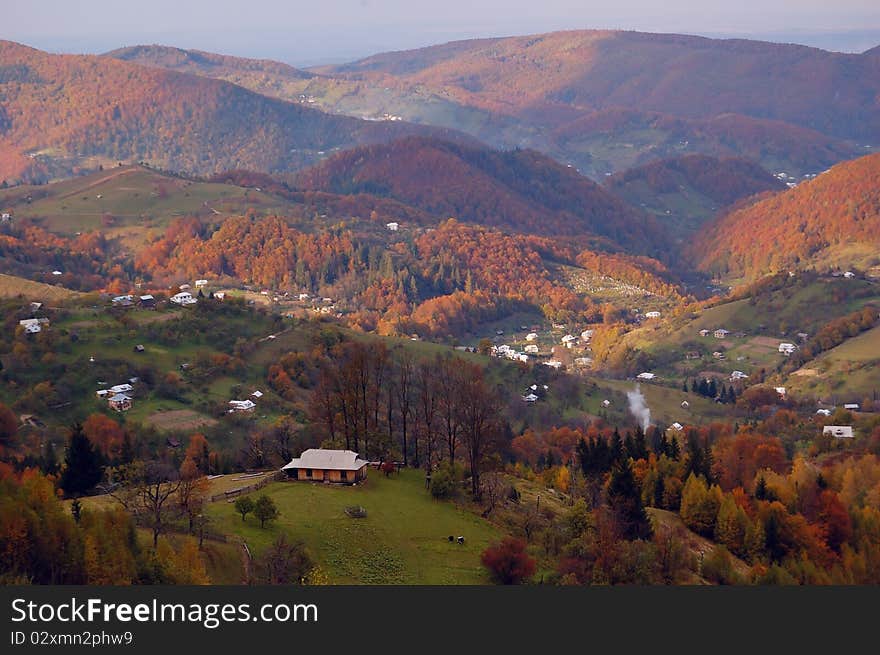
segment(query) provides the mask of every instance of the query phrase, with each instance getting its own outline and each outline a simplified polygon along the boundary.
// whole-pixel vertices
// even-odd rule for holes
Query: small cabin
[[[853,430],[852,426],[836,426],[828,425],[823,428],[823,435],[830,435],[836,438],[846,438],[850,439],[854,438]]]
[[[366,479],[368,462],[360,458],[357,453],[349,450],[309,449],[301,454],[299,458],[294,458],[281,469],[286,474],[288,478],[301,481],[313,481],[346,484],[353,484]]]

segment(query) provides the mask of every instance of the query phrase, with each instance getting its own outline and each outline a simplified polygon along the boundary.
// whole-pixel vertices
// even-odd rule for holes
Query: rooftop
[[[292,459],[282,470],[303,468],[327,470],[339,470],[354,471],[359,470],[369,462],[359,458],[357,453],[347,450],[309,449],[302,453],[300,457]]]

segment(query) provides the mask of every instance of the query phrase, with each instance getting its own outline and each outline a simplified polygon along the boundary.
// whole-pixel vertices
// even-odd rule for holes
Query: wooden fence
[[[278,471],[268,472],[255,483],[228,490],[222,493],[216,494],[210,497],[210,502],[216,502],[224,500],[230,500],[236,498],[241,495],[253,492],[260,489],[273,482],[278,481],[284,478],[285,474],[280,470]]]

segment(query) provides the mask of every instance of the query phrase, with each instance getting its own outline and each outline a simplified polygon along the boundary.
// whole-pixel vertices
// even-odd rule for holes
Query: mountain
[[[462,221],[544,236],[582,237],[588,245],[616,249],[625,248],[641,254],[657,254],[663,251],[664,237],[656,222],[647,214],[630,207],[589,179],[537,152],[529,150],[502,151],[432,139],[412,137],[391,143],[363,147],[340,153],[297,175],[294,184],[298,189],[338,194],[369,194],[392,198],[416,207],[440,219],[454,217]]]
[[[826,269],[836,266],[849,268],[876,264],[880,233],[880,154],[874,154],[837,165],[809,181],[748,206],[732,211],[707,228],[698,238],[695,247],[698,265],[703,270],[718,275],[751,279],[763,274],[798,267],[814,267]]]
[[[152,46],[121,49],[107,55],[130,61],[227,80],[257,92],[333,112],[371,119],[398,119],[462,130],[493,146],[534,148],[597,178],[656,159],[692,153],[753,158],[770,170],[783,170],[795,175],[816,172],[842,160],[864,154],[864,145],[880,143],[880,109],[874,101],[880,91],[880,60],[875,49],[862,54],[839,54],[798,45],[619,31],[569,31],[527,36],[459,41],[413,50],[378,54],[353,63],[302,71],[282,64]]]
[[[50,54],[3,40],[0,44],[0,159],[0,180],[43,180],[122,160],[145,160],[162,168],[204,174],[241,167],[268,172],[287,172],[314,162],[330,151],[422,133],[457,137],[448,131],[396,122],[369,122],[343,116],[331,116],[314,109],[268,97],[227,82],[135,64],[107,57]]]
[[[674,231],[674,236],[685,240],[698,230],[704,223],[726,207],[757,194],[785,189],[786,185],[754,162],[738,158],[717,158],[695,154],[653,162],[618,173],[606,179],[604,187],[632,205],[657,215],[661,223]]]
[[[689,36],[603,31],[570,31],[529,36],[456,42],[417,50],[377,55],[351,64],[317,69],[322,74],[406,91],[417,90],[500,119],[496,138],[522,138],[525,143],[560,156],[593,173],[618,169],[625,153],[603,150],[585,119],[603,111],[637,108],[635,115],[673,121],[672,129],[661,122],[648,133],[619,126],[611,136],[627,144],[632,165],[634,156],[667,156],[675,144],[682,150],[726,155],[747,154],[753,120],[768,133],[762,140],[774,150],[777,131],[785,139],[783,126],[796,127],[809,144],[832,152],[799,152],[782,158],[768,153],[760,159],[767,167],[785,166],[802,173],[818,169],[856,151],[851,140],[875,145],[880,139],[880,108],[875,101],[880,88],[880,63],[875,55],[833,53],[801,46],[740,40],[719,40]],[[725,116],[729,118],[716,143],[696,144],[687,132],[704,130],[706,122]],[[563,142],[534,130],[570,133],[582,141]],[[470,130],[486,139],[493,126]],[[503,120],[515,122],[520,131],[506,128]],[[404,118],[418,120],[418,111],[402,114]],[[677,130],[688,144],[674,138]]]

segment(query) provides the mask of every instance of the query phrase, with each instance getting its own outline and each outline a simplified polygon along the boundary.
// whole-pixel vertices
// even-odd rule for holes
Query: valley
[[[582,30],[454,42],[312,68],[164,46],[129,46],[100,55],[54,54],[5,40],[0,43],[0,539],[3,584],[535,584],[576,585],[879,584],[880,565],[880,174],[877,54],[835,53],[797,45],[638,32]]]

